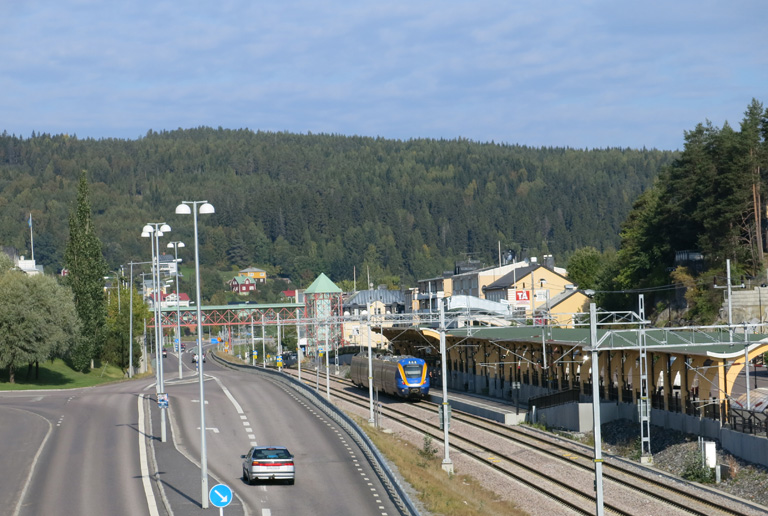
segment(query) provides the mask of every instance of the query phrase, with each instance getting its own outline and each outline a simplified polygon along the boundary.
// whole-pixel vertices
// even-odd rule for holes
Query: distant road
[[[218,481],[229,485],[239,498],[226,510],[226,514],[248,514],[260,516],[291,516],[305,514],[344,516],[386,515],[393,516],[399,513],[353,440],[317,409],[295,394],[256,374],[225,369],[209,358],[204,367],[205,374],[211,376],[205,383],[208,469],[217,479],[208,481],[211,488]],[[241,456],[254,444],[287,446],[295,456],[296,482],[293,486],[276,483],[269,483],[250,486],[241,480]],[[178,444],[196,461],[200,455],[200,428],[199,382],[175,384],[167,383],[176,427]],[[183,510],[176,514],[187,514],[183,507],[191,508],[200,497],[199,469],[192,486],[175,485],[171,479],[163,480],[169,497],[179,498],[173,505]],[[157,453],[160,470],[164,470],[163,453]]]

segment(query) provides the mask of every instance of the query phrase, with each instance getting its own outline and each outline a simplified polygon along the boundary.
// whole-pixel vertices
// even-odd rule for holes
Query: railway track
[[[579,514],[594,514],[595,507],[594,487],[584,489],[584,478],[594,479],[593,450],[581,444],[533,429],[506,426],[486,419],[454,410],[451,419],[450,444],[452,449],[461,452],[500,474],[543,493]],[[759,513],[755,506],[733,498],[726,500],[724,495],[704,493],[700,488],[692,489],[690,484],[672,476],[655,471],[651,472],[616,457],[606,456],[603,469],[605,492],[604,504],[606,511],[615,514],[688,514],[704,516],[741,516]],[[382,413],[397,423],[441,442],[444,436],[437,421],[437,404],[424,401],[416,404],[390,403],[381,405]],[[368,409],[369,403],[367,398],[350,391],[352,383],[330,375],[333,396],[357,407]],[[627,512],[622,503],[611,500],[642,497],[659,508],[651,510],[647,506],[640,512]],[[486,446],[494,440],[527,452],[521,453],[499,453],[500,446]],[[307,383],[320,385],[313,371],[302,370],[302,375]],[[468,430],[483,432],[488,438],[464,437]],[[325,374],[320,374],[323,390],[325,386]],[[542,467],[542,462],[548,462],[548,467]],[[733,507],[742,503],[743,509]]]

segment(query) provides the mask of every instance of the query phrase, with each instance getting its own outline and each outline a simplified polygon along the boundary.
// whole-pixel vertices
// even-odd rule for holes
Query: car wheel
[[[244,482],[250,483],[245,469],[243,469],[242,473],[242,477],[241,477]]]
[[[287,481],[288,485],[294,485],[295,481],[295,479],[290,479]]]

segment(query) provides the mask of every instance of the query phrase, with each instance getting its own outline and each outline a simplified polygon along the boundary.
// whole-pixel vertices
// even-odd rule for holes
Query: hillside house
[[[239,275],[243,276],[248,277],[254,280],[258,283],[265,283],[267,278],[266,271],[255,267],[250,267],[239,271]]]
[[[237,293],[241,295],[246,295],[252,292],[257,290],[256,288],[258,281],[251,277],[243,275],[237,275],[229,281],[229,285],[232,292]]]

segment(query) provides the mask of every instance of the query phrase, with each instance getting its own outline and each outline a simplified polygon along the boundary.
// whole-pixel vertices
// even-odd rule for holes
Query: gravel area
[[[526,512],[531,516],[567,516],[570,512],[564,512],[564,507],[543,495],[535,493],[523,485],[510,481],[497,472],[490,471],[487,467],[479,463],[474,459],[453,450],[449,456],[454,464],[454,474],[467,475],[476,479],[486,488],[495,492],[502,499],[514,502],[520,509]],[[423,435],[399,424],[395,420],[384,417],[382,423],[384,428],[391,430],[399,438],[413,445],[415,449],[420,449],[423,445]],[[365,409],[336,398],[335,402],[340,409],[364,417],[368,415]],[[441,440],[436,440],[432,442],[438,450],[438,455],[442,456],[444,452]],[[422,516],[434,516],[422,507]]]
[[[456,473],[469,475],[477,479],[486,488],[495,492],[505,499],[515,502],[518,507],[532,516],[549,516],[553,514],[568,514],[563,507],[549,499],[503,477],[498,473],[490,472],[486,466],[454,450],[451,455]],[[652,467],[678,477],[684,477],[691,472],[686,469],[699,463],[697,436],[665,430],[659,427],[651,427],[651,441],[654,463]],[[766,507],[764,514],[768,514],[768,470],[736,458],[718,449],[718,464],[728,464],[734,473],[731,478],[720,484],[704,483],[707,489],[721,490],[734,496]],[[618,421],[602,425],[603,453],[638,461],[639,425],[628,421]],[[627,508],[635,507],[631,512],[639,514],[659,514],[657,506],[632,492],[625,492],[620,495]],[[407,441],[417,448],[422,445],[422,435],[398,424],[393,419],[384,418],[384,426],[391,429],[402,439]],[[535,454],[512,450],[506,443],[483,443],[492,446],[497,446],[500,451],[517,453],[518,458],[524,455],[527,461],[538,462],[539,469],[551,469],[547,461],[537,461]],[[591,435],[571,435],[573,439],[591,443]],[[352,412],[359,412],[358,408],[342,402],[340,408]],[[473,433],[472,428],[462,424],[461,434],[467,436]],[[593,478],[571,478],[571,483],[592,482]],[[554,478],[560,476],[556,468],[546,472]],[[762,509],[747,511],[751,514],[763,514]],[[434,441],[442,454],[441,442]]]
[[[651,425],[651,449],[653,456],[653,467],[679,477],[687,478],[694,471],[700,460],[698,436],[665,429]],[[768,468],[748,463],[722,450],[718,441],[717,446],[717,464],[730,466],[731,477],[720,484],[714,483],[714,477],[711,482],[702,482],[709,488],[721,490],[734,496],[748,500],[765,507],[768,515]],[[603,424],[601,430],[604,452],[634,460],[639,449],[639,424],[628,421],[621,420]],[[582,441],[593,442],[591,435],[577,436]]]
[[[746,512],[753,514],[768,514],[768,468],[755,465],[724,452],[717,442],[717,463],[730,467],[730,476],[718,485],[713,480],[697,477],[701,475],[698,436],[651,426],[651,447],[653,454],[652,468],[677,477],[699,482],[704,488],[722,492],[737,498],[750,501],[759,506]],[[504,499],[515,502],[519,508],[532,516],[568,515],[563,507],[543,495],[536,493],[491,471],[483,464],[457,451],[452,451],[451,456],[456,474],[465,474],[475,478],[486,488],[495,492]],[[639,465],[639,425],[630,421],[621,420],[602,424],[603,454],[626,458]],[[399,424],[394,420],[384,417],[383,426],[392,430],[399,438],[408,442],[418,449],[423,444],[423,435]],[[643,507],[648,501],[629,501],[634,497],[632,493],[625,493],[627,507],[635,507],[637,514],[660,514],[657,508]],[[364,417],[368,415],[367,410],[345,402],[337,397],[336,403],[341,409]],[[587,444],[593,443],[591,434],[566,434],[556,433]],[[538,464],[540,468],[548,469],[544,462],[531,455],[525,459]],[[506,444],[496,443],[500,452],[513,452]],[[474,431],[470,428],[462,428],[461,433],[470,438]],[[434,443],[442,456],[442,443],[435,439]],[[570,481],[580,483],[582,479],[574,478]],[[558,475],[553,470],[550,474],[556,479]],[[423,516],[433,516],[424,510]],[[518,450],[518,454],[529,454]]]

